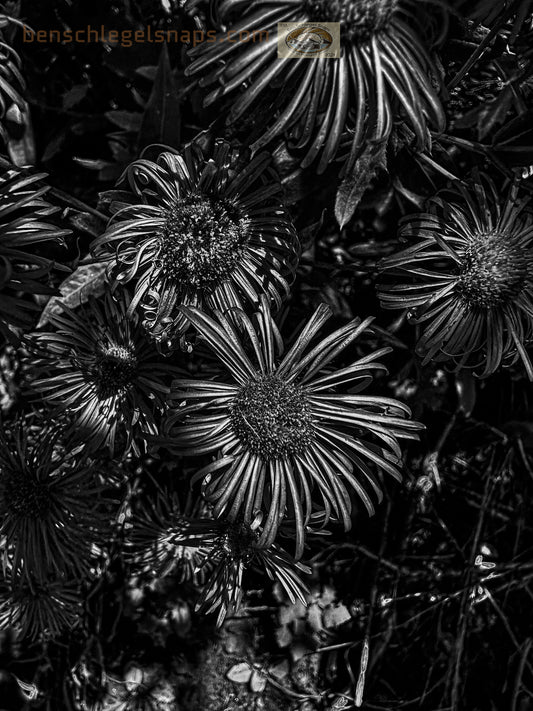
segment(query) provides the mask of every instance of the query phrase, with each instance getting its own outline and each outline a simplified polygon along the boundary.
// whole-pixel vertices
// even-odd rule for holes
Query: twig
[[[517,708],[518,698],[522,681],[523,674],[526,663],[532,644],[533,639],[528,638],[523,645],[522,652],[519,663],[515,680],[511,704],[511,711],[516,711]]]

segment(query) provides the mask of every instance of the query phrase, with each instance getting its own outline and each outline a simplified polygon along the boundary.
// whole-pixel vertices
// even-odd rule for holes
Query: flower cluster
[[[470,142],[446,134],[440,64],[431,58],[430,3],[396,0],[213,0],[208,18],[203,0],[161,4],[200,26],[209,22],[217,28],[216,41],[199,43],[187,54],[180,97],[171,96],[174,77],[163,53],[134,153],[121,164],[116,189],[103,192],[97,210],[58,190],[53,194],[66,206],[61,218],[80,231],[65,262],[75,273],[60,285],[54,277],[52,257],[68,232],[55,224],[42,174],[9,166],[0,175],[0,334],[20,344],[22,394],[0,433],[0,537],[1,541],[0,624],[15,625],[30,638],[59,636],[81,619],[80,586],[86,591],[86,633],[108,602],[106,584],[126,572],[155,593],[182,585],[196,594],[198,612],[215,613],[218,625],[241,607],[247,584],[258,574],[278,582],[289,599],[305,604],[313,541],[334,527],[348,532],[359,513],[371,515],[383,498],[389,477],[401,482],[405,444],[418,439],[423,426],[412,419],[410,407],[389,395],[382,361],[398,338],[373,322],[374,292],[357,299],[358,253],[382,257],[381,306],[402,311],[417,328],[416,352],[422,364],[448,362],[487,378],[502,366],[522,362],[533,380],[533,368],[527,350],[533,340],[533,214],[514,165],[501,171],[512,185],[503,198],[490,180],[476,174],[469,185],[453,176],[469,174],[463,164],[447,169],[428,155]],[[352,215],[377,169],[404,154],[431,173],[430,186],[417,193],[392,174],[385,194],[420,205],[434,193],[423,212],[402,218],[398,238],[413,240],[405,249],[383,236],[391,221],[372,221],[372,238],[363,245],[351,243],[355,232],[337,214]],[[338,58],[278,58],[278,23],[340,23],[342,52]],[[110,688],[101,707],[118,710],[176,703],[172,689],[160,679],[159,665],[143,670],[120,663],[123,680]],[[182,145],[148,145],[149,123],[165,122],[165,107],[199,99],[221,110],[213,124]],[[487,103],[501,102],[487,133],[530,97],[528,63],[496,68]],[[0,34],[0,124],[23,101],[19,59]],[[502,11],[495,2],[472,4],[471,19],[496,18],[510,58],[525,19],[517,1],[510,0]],[[487,111],[465,117],[461,83],[476,52],[449,79],[457,98],[451,131],[483,121]],[[334,212],[342,229],[309,217],[329,191],[325,170],[342,180]],[[322,284],[322,253],[329,277],[346,279],[345,310],[319,303],[332,286]],[[526,131],[522,115],[492,143],[475,144],[488,160]],[[267,42],[229,41],[230,34],[264,33]],[[297,197],[311,175],[318,205]],[[378,189],[372,197],[376,217],[389,208]],[[111,115],[132,129],[136,114],[112,110]],[[77,85],[64,95],[64,106],[86,90]],[[437,17],[448,17],[449,3],[435,2]],[[34,406],[45,420],[34,423],[28,413]],[[101,663],[100,692],[110,682]],[[50,295],[58,296],[34,325]],[[374,258],[363,287],[372,286]],[[324,227],[324,238],[313,243],[312,234]],[[101,615],[92,636],[101,637]],[[326,328],[335,310],[336,328]],[[8,21],[0,14],[0,33]]]

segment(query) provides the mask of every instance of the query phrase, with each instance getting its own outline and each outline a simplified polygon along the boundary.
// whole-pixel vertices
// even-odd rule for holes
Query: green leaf
[[[162,48],[154,84],[151,94],[145,109],[138,138],[138,146],[139,151],[151,144],[159,143],[174,147],[179,147],[181,130],[179,92],[173,76],[168,53],[167,44]]]

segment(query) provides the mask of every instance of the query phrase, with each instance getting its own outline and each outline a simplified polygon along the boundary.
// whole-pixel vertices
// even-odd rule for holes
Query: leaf
[[[76,210],[69,208],[67,208],[64,214],[64,218],[70,226],[78,230],[95,237],[99,236],[102,232],[105,226],[105,220],[99,218],[93,214]]]
[[[7,147],[9,156],[12,162],[18,167],[33,165],[36,163],[36,151],[32,121],[29,106],[25,100],[21,106],[12,104],[6,113],[5,118],[6,126],[8,129],[9,138]]]
[[[308,609],[298,599],[295,603],[285,604],[280,607],[279,614],[279,618],[280,624],[285,625],[297,620],[305,618]]]
[[[144,675],[143,670],[139,667],[134,665],[130,667],[125,676],[124,681],[124,686],[130,693],[136,691],[140,685],[142,685],[144,679]]]
[[[250,688],[252,692],[259,693],[263,692],[265,688],[267,683],[267,679],[264,673],[258,670],[254,670],[251,677],[250,682]]]
[[[86,302],[90,296],[100,297],[104,292],[106,280],[105,279],[105,271],[107,266],[107,262],[98,262],[100,263],[81,265],[70,275],[64,280],[60,287],[61,296],[57,297],[53,297],[49,300],[42,313],[38,325],[38,329],[48,323],[51,315],[59,313],[63,310],[63,307],[74,308],[79,305]]]
[[[252,676],[252,669],[247,662],[242,662],[234,665],[227,671],[226,676],[229,680],[235,683],[241,684],[245,684],[249,682]]]
[[[140,67],[135,69],[135,73],[148,80],[154,82],[156,77],[157,71],[157,67],[153,65],[148,65]]]
[[[482,142],[495,127],[502,124],[508,113],[513,100],[513,88],[507,84],[497,97],[493,102],[483,105],[478,118],[477,125],[478,140]]]
[[[81,102],[85,97],[89,89],[89,84],[76,84],[68,91],[63,95],[62,105],[64,110],[68,111],[69,110]]]
[[[288,659],[284,659],[279,662],[269,667],[269,674],[279,680],[280,680],[288,676],[290,669]]]
[[[353,618],[346,606],[342,604],[338,604],[333,606],[330,606],[324,610],[323,617],[325,627],[328,629],[336,628]]]
[[[283,625],[283,626],[276,628],[275,633],[276,642],[280,648],[284,648],[290,645],[292,641],[293,637],[292,633],[287,625]]]
[[[181,130],[179,93],[173,76],[169,58],[167,44],[162,48],[153,88],[144,112],[138,139],[138,149],[141,150],[152,143],[160,143],[171,146],[178,147],[180,143],[180,136]]]
[[[533,110],[530,110],[510,121],[506,124],[495,134],[492,148],[496,156],[511,166],[527,166],[533,164],[533,151],[532,147],[533,139]]]
[[[87,159],[74,156],[73,160],[79,165],[90,170],[101,170],[110,165],[113,164],[103,159]]]
[[[457,373],[455,382],[459,408],[467,418],[470,416],[476,404],[476,383],[470,370],[463,369]]]
[[[341,229],[349,222],[358,206],[364,193],[369,186],[379,167],[385,167],[386,138],[380,141],[372,142],[366,146],[363,152],[356,162],[350,174],[345,177],[337,191],[335,203],[335,216]]]
[[[313,246],[316,238],[323,226],[325,221],[326,210],[324,209],[322,212],[319,220],[304,228],[299,233],[299,237],[302,247],[302,251],[309,249]]]
[[[106,112],[105,113],[106,118],[114,124],[125,131],[130,132],[135,132],[139,131],[142,123],[142,114],[139,112],[133,112],[127,111],[115,110]]]
[[[310,625],[315,632],[319,632],[323,631],[324,627],[322,617],[322,610],[318,604],[313,604],[308,607],[307,619]]]
[[[41,159],[42,162],[46,162],[50,160],[59,152],[65,142],[66,138],[66,132],[63,128],[55,134],[47,144]]]
[[[299,641],[292,644],[290,648],[290,654],[293,662],[295,663],[311,651],[310,647],[303,642]]]

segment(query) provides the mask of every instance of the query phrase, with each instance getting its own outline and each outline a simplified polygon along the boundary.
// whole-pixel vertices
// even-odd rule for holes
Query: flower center
[[[234,431],[241,441],[252,452],[268,460],[277,459],[302,453],[314,438],[310,408],[305,391],[302,387],[285,382],[275,374],[263,376],[243,386],[232,407],[231,420]]]
[[[249,563],[252,559],[255,552],[254,545],[259,538],[259,534],[255,531],[246,523],[241,522],[229,523],[224,533],[216,539],[213,551],[214,556],[221,553],[235,562]]]
[[[457,285],[457,289],[469,306],[486,309],[508,303],[519,295],[523,288],[529,272],[527,257],[517,244],[510,240],[506,235],[492,232],[476,235],[474,239],[464,252],[460,269]]]
[[[13,473],[7,478],[4,491],[6,507],[16,516],[38,519],[45,519],[51,507],[52,500],[48,485],[33,478],[19,473],[15,474]]]
[[[194,288],[210,289],[228,278],[242,257],[248,237],[249,220],[242,215],[239,210],[228,202],[198,195],[191,195],[177,201],[168,213],[166,222],[160,236],[160,247],[156,264],[164,275]]]
[[[398,0],[306,0],[306,9],[311,22],[341,22],[341,38],[345,38],[352,42],[364,42],[370,39],[372,35],[383,30],[387,27],[398,4]]]
[[[137,369],[137,361],[133,349],[121,346],[111,346],[97,356],[92,372],[99,397],[104,398],[110,397],[118,393],[131,384],[136,375]]]

